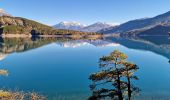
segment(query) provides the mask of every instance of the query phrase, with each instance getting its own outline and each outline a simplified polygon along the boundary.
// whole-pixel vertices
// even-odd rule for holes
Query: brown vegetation
[[[17,92],[8,91],[0,90],[0,100],[45,100],[47,99],[43,96],[36,93],[31,93]]]

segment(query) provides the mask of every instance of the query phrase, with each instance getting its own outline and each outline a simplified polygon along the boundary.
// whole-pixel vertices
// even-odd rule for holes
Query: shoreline
[[[25,34],[3,34],[1,35],[0,36],[2,38],[24,38],[39,37],[49,37],[53,38],[51,37],[56,38],[100,38],[104,36],[105,35],[97,34],[93,35],[91,34],[87,35],[89,34],[85,35],[78,35],[80,34],[72,35],[65,34],[55,35],[35,35],[27,34],[29,35]]]

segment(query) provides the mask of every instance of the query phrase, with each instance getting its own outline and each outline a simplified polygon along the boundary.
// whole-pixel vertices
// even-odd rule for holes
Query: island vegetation
[[[21,91],[22,92],[18,91],[10,91],[0,90],[0,99],[3,100],[46,100],[45,96],[41,95],[37,93],[32,92],[28,93],[23,92]]]

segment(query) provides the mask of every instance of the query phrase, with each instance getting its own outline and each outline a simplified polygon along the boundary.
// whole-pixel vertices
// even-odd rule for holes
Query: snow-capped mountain
[[[0,16],[11,16],[11,15],[2,9],[0,9]]]
[[[106,23],[98,22],[96,23],[95,23],[86,27],[85,26],[82,30],[81,28],[81,31],[90,32],[96,32],[102,29],[109,28],[109,27],[113,27],[113,25]]]
[[[86,26],[78,22],[69,22],[63,21],[65,22],[60,22],[60,23],[53,26],[54,28],[59,29],[63,29],[74,30],[78,30],[78,31]]]
[[[102,29],[103,29],[115,26],[115,24],[111,24],[99,22],[95,23],[91,25],[86,26],[86,25],[76,22],[61,22],[58,24],[53,26],[54,28],[59,29],[63,29],[74,30],[88,32],[96,32]]]

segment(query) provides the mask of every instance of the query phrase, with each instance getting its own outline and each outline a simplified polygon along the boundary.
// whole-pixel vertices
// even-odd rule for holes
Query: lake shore
[[[88,35],[70,35],[66,34],[60,35],[38,35],[24,34],[4,34],[0,35],[0,37],[5,38],[24,38],[39,37],[55,37],[53,38],[57,37],[56,38],[62,37],[61,38],[65,37],[66,38],[78,38],[76,39],[85,38],[94,38],[92,39],[102,38],[103,35],[99,34],[91,35],[92,34]]]

